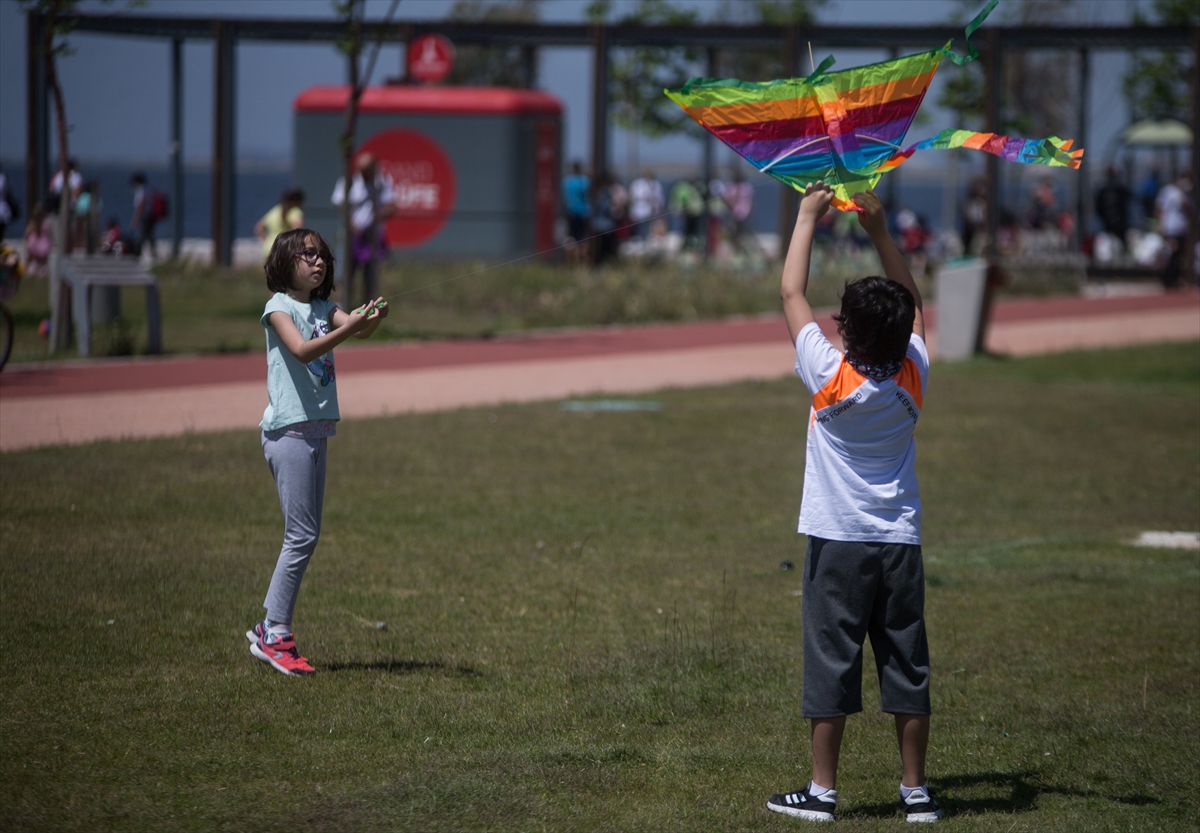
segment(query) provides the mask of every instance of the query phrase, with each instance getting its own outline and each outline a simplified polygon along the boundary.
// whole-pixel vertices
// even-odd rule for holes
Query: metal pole
[[[530,45],[522,46],[522,88],[531,89],[535,88],[537,84],[538,64],[538,56],[537,47]]]
[[[171,224],[172,246],[172,258],[176,259],[180,258],[183,233],[183,176],[182,153],[183,87],[182,64],[183,38],[172,38],[171,65],[171,130],[170,163],[171,170],[170,193],[172,209]]]
[[[27,85],[27,105],[28,109],[26,162],[25,203],[26,217],[31,215],[34,204],[40,201],[48,185],[50,175],[49,168],[49,109],[47,105],[48,92],[43,47],[45,16],[31,12],[27,17],[26,71]]]
[[[798,192],[792,187],[784,186],[780,202],[779,227],[779,237],[780,241],[779,254],[780,259],[785,258],[789,245],[798,209]],[[785,77],[794,77],[800,75],[799,65],[801,50],[802,35],[799,25],[791,24],[786,29],[783,56],[783,68]]]
[[[214,96],[214,131],[212,217],[213,255],[214,263],[225,266],[232,266],[235,196],[235,109],[234,105],[236,37],[232,22],[218,19],[214,24],[214,55],[215,73]]]
[[[1076,181],[1076,225],[1074,235],[1074,248],[1079,252],[1090,228],[1090,216],[1088,195],[1090,191],[1088,176],[1088,162],[1085,153]],[[1089,50],[1085,47],[1079,50],[1079,89],[1077,146],[1087,147],[1088,102],[1090,93],[1090,77]]]
[[[602,24],[592,26],[593,63],[592,104],[592,131],[591,166],[593,183],[597,182],[603,173],[608,172],[608,83],[609,67],[608,36],[607,27]]]

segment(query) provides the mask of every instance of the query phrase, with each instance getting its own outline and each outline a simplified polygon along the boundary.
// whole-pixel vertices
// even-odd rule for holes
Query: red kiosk
[[[387,86],[366,89],[359,101],[359,152],[371,152],[396,185],[396,212],[385,224],[391,249],[436,256],[516,256],[554,248],[558,207],[562,105],[558,98],[535,89]],[[330,199],[342,168],[338,145],[350,88],[343,86],[321,86],[303,91],[294,102],[294,182],[308,193],[304,212],[310,225],[332,241],[340,239],[340,215]]]

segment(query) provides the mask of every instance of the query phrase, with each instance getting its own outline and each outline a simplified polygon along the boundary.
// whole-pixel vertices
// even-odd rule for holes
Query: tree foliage
[[[622,127],[650,136],[661,136],[682,131],[700,131],[694,122],[661,93],[663,89],[680,87],[691,77],[707,74],[707,56],[704,50],[694,47],[637,47],[616,52],[610,65],[610,95],[614,122]],[[813,10],[826,0],[721,0],[715,7],[711,21],[743,25],[781,26],[813,23]],[[780,50],[725,51],[718,52],[716,74],[750,80],[769,80],[787,75]],[[674,5],[668,0],[641,0],[633,11],[615,22],[626,25],[667,25],[686,26],[700,21],[699,10]],[[594,23],[607,22],[612,6],[607,0],[597,0],[588,7],[587,18]]]
[[[1076,53],[1065,50],[1008,50],[1003,55],[1000,130],[1026,136],[1058,135],[1076,128],[1076,105],[1079,95]],[[987,91],[985,77],[985,59],[981,59],[961,67],[954,67],[937,101],[938,105],[956,112],[959,126],[976,130],[984,127],[987,108]],[[1004,7],[1004,21],[1026,25],[1073,23],[1081,8],[1073,0],[1029,0],[1025,2]],[[963,23],[978,10],[978,0],[960,0],[960,7],[949,22]]]
[[[1195,105],[1188,80],[1194,58],[1189,50],[1178,52],[1163,50],[1135,53],[1132,58],[1132,66],[1123,80],[1123,90],[1130,112],[1131,120],[1171,117],[1186,121]],[[1153,17],[1149,20],[1136,13],[1133,21],[1136,26],[1150,23],[1174,27],[1189,27],[1200,23],[1200,6],[1193,0],[1155,0],[1152,7]]]
[[[448,79],[449,83],[473,86],[502,86],[519,87],[527,85],[526,58],[520,46],[502,47],[465,45],[456,48],[455,62]],[[536,22],[540,16],[540,0],[508,0],[504,2],[484,2],[480,0],[456,0],[447,16],[450,20],[476,22]]]
[[[680,86],[696,73],[700,57],[699,50],[693,47],[648,47],[614,50],[609,72],[609,92],[613,122],[622,127],[650,136],[660,136],[677,132],[692,120],[661,93],[664,88]],[[693,9],[681,9],[664,0],[640,0],[634,11],[617,22],[627,25],[689,25],[699,20],[698,12]]]
[[[815,23],[815,12],[827,0],[755,0],[751,2],[736,0],[721,0],[715,15],[715,21],[749,25],[764,25],[782,27],[797,25],[811,25]],[[718,54],[717,75],[751,81],[765,81],[797,75],[796,68],[785,66],[784,49],[766,50],[726,50]]]

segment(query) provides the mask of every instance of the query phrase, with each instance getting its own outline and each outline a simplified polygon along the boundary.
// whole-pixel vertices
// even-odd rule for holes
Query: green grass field
[[[256,621],[282,533],[278,505],[256,434],[250,431],[0,455],[0,829],[86,831],[801,830],[808,824],[767,812],[765,798],[807,779],[807,726],[800,718],[800,571],[803,541],[794,531],[802,481],[806,394],[795,380],[659,393],[660,412],[564,412],[557,402],[345,423],[332,441],[324,536],[306,579],[295,623],[300,646],[321,671],[311,679],[286,678],[250,657],[243,632]],[[935,367],[918,434],[935,710],[929,777],[950,814],[942,828],[974,831],[1195,830],[1200,819],[1200,552],[1129,547],[1140,530],[1200,530],[1200,344]],[[869,677],[866,713],[851,719],[842,761],[840,830],[905,829],[895,802],[899,768],[891,727]]]

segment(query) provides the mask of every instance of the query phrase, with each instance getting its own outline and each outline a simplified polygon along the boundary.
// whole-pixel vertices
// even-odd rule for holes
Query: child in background
[[[797,356],[796,371],[813,396],[808,429],[803,496],[798,531],[808,536],[802,587],[803,651],[803,717],[811,721],[812,779],[803,789],[769,798],[770,810],[813,821],[833,821],[837,803],[836,778],[846,715],[861,711],[863,640],[869,635],[875,656],[883,710],[894,715],[903,769],[899,790],[901,807],[910,822],[937,822],[942,811],[927,789],[924,771],[930,724],[929,659],[924,619],[924,584],[921,545],[921,507],[915,472],[914,429],[922,406],[929,366],[920,293],[886,228],[882,204],[874,193],[854,194],[854,202],[865,210],[858,218],[878,252],[887,278],[867,277],[847,284],[836,320],[846,350],[843,355],[821,332],[805,296],[815,227],[830,205],[834,193],[820,181],[810,185],[802,201],[784,267],[781,290],[784,312]]]
[[[347,314],[328,299],[334,287],[334,256],[322,236],[305,228],[278,234],[264,268],[268,287],[275,292],[260,318],[266,332],[269,402],[261,422],[263,450],[276,484],[285,521],[284,541],[264,604],[267,617],[246,633],[252,654],[286,675],[310,675],[316,671],[297,650],[292,630],[293,612],[304,572],[319,538],[324,495],[327,438],[333,435],[339,418],[333,348],[351,336],[368,339],[388,312],[388,304],[381,298]]]
[[[254,229],[256,236],[262,244],[264,261],[269,255],[275,238],[284,231],[304,227],[304,217],[302,208],[305,197],[303,189],[290,189],[281,193],[280,202],[266,213],[256,224]]]
[[[25,274],[30,277],[45,277],[48,273],[48,261],[53,245],[52,223],[41,203],[37,203],[33,206],[24,236],[25,258]]]

